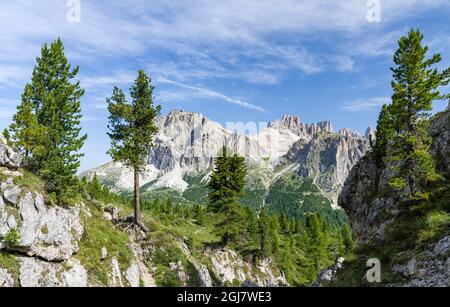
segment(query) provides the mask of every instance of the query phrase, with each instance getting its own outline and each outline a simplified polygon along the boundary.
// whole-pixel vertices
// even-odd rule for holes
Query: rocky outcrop
[[[431,148],[431,153],[435,158],[438,163],[437,164],[438,169],[450,179],[450,109],[448,108],[446,112],[441,113],[435,116],[431,123],[430,129],[430,134],[433,140]],[[450,108],[450,101],[449,106]]]
[[[419,255],[413,251],[404,252],[399,256],[405,256],[409,259],[402,265],[395,265],[393,271],[403,276],[408,281],[403,284],[394,284],[389,286],[418,287],[450,287],[450,236],[446,236],[437,243],[430,246],[426,250],[421,252]]]
[[[0,267],[0,288],[9,288],[14,287],[14,280],[13,278],[6,269],[1,269]]]
[[[379,239],[383,238],[386,227],[390,224],[395,221],[401,210],[399,205],[406,195],[409,195],[408,187],[394,194],[388,193],[388,181],[397,175],[395,171],[395,167],[391,164],[381,167],[377,163],[373,153],[369,153],[359,161],[351,171],[346,181],[339,198],[339,204],[347,213],[357,238],[358,242],[363,243],[373,239]],[[450,140],[450,110],[439,114],[431,121],[430,134],[433,139],[431,153],[437,162],[436,165],[439,170],[444,173],[450,169],[450,148],[449,144]]]
[[[270,123],[269,126],[270,128],[281,129],[286,129],[303,139],[310,140],[316,135],[322,132],[333,132],[333,128],[331,122],[328,121],[320,122],[316,124],[308,124],[302,123],[298,116],[284,115],[280,120]]]
[[[301,177],[313,179],[314,181],[333,201],[336,205],[338,196],[347,177],[354,165],[367,153],[370,148],[369,142],[364,138],[346,129],[341,131],[337,134],[333,133],[323,133],[315,136],[311,141],[307,142],[303,140],[298,141],[287,154],[287,159],[292,162],[298,165],[298,172]]]
[[[341,257],[335,262],[337,263],[321,271],[318,276],[317,281],[311,286],[314,287],[324,287],[329,286],[329,285],[334,279],[339,271],[343,269],[345,260],[345,259]]]
[[[0,133],[0,166],[4,166],[6,167],[15,169],[20,167],[22,162],[22,157],[18,151],[12,148],[7,145],[7,141],[4,136]]]
[[[0,246],[10,250],[14,250],[25,253],[29,256],[36,256],[49,261],[58,261],[67,260],[78,251],[78,242],[81,238],[83,234],[83,228],[80,222],[80,210],[77,208],[70,208],[48,207],[45,203],[42,194],[23,191],[12,183],[12,180],[8,180],[2,186],[1,190],[4,200],[0,201]],[[11,245],[11,243],[5,241],[5,237],[12,231],[17,231],[19,236],[17,244]]]
[[[420,217],[411,215],[410,208],[401,205],[411,196],[410,186],[406,185],[403,189],[394,193],[389,187],[388,182],[397,175],[403,161],[378,163],[373,153],[369,153],[360,160],[352,170],[346,181],[339,198],[339,204],[347,213],[358,242],[361,246],[372,246],[370,250],[374,250],[374,246],[381,251],[395,251],[395,255],[389,255],[391,272],[402,277],[404,281],[385,285],[390,286],[423,287],[448,287],[450,278],[450,239],[447,229],[433,232],[433,237],[422,242],[419,238],[421,230],[414,224]],[[448,179],[450,166],[450,110],[438,114],[431,120],[430,133],[433,140],[430,152],[434,159],[438,170]],[[416,227],[411,230],[418,233],[410,233],[412,240],[405,238],[408,244],[397,243],[399,228],[409,227]],[[441,216],[449,213],[439,212]],[[425,243],[430,244],[424,247]]]
[[[241,285],[250,284],[260,287],[272,287],[287,286],[289,285],[285,278],[282,274],[274,272],[269,259],[262,259],[254,268],[252,264],[245,261],[235,252],[229,249],[216,249],[214,250],[207,250],[206,253],[211,261],[213,274],[219,278],[223,284],[235,284],[237,283]]]
[[[38,260],[37,258],[27,257],[19,258],[21,264],[20,269],[20,287],[88,287],[88,278],[86,269],[82,266],[78,260],[72,259],[63,263],[55,263]]]

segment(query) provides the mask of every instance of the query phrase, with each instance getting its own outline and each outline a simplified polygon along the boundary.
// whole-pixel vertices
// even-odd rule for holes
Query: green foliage
[[[34,69],[31,83],[26,85],[22,97],[22,101],[14,118],[10,129],[13,134],[11,138],[14,143],[25,152],[27,159],[30,154],[27,164],[29,169],[43,177],[46,183],[46,188],[49,193],[55,193],[59,201],[73,194],[77,183],[75,176],[80,164],[80,158],[84,155],[79,152],[88,136],[80,136],[81,129],[80,124],[81,116],[80,99],[84,94],[84,90],[80,86],[79,82],[72,83],[78,73],[79,68],[72,69],[64,53],[64,47],[62,41],[58,39],[49,46],[45,44],[41,50],[41,54]]]
[[[153,98],[153,92],[154,88],[151,84],[151,79],[147,76],[143,70],[140,70],[133,86],[130,91],[132,102],[128,103],[122,90],[117,87],[114,88],[112,97],[107,99],[108,107],[110,114],[108,127],[110,131],[108,134],[111,139],[112,144],[111,148],[108,152],[115,161],[119,161],[130,168],[142,171],[146,163],[146,158],[149,148],[152,147],[154,135],[158,132],[155,123],[155,119],[159,115],[161,107],[154,105]]]
[[[7,246],[13,248],[17,247],[19,244],[21,237],[20,239],[20,235],[17,229],[15,227],[8,232],[4,238],[4,240]]]
[[[345,225],[342,229],[341,233],[344,246],[345,246],[346,250],[350,251],[354,249],[356,246],[356,244],[353,237],[352,231],[349,225]]]
[[[89,277],[94,284],[98,282],[107,287],[108,283],[108,274],[111,269],[111,261],[112,257],[116,257],[122,271],[127,270],[130,266],[133,258],[133,254],[129,246],[130,242],[126,234],[119,229],[115,229],[111,223],[103,218],[103,210],[89,203],[89,209],[92,217],[83,216],[84,234],[80,244],[80,250],[76,256],[88,271]],[[108,258],[101,261],[101,250],[104,246],[108,252]]]
[[[393,139],[395,135],[395,131],[394,120],[391,109],[392,107],[389,105],[383,105],[381,113],[380,113],[377,125],[376,138],[375,151],[376,155],[379,160],[383,159],[386,155],[387,147],[389,143]]]
[[[109,114],[109,130],[108,135],[111,139],[111,147],[108,152],[115,162],[120,162],[134,170],[134,187],[135,223],[141,225],[140,200],[140,190],[139,175],[143,171],[146,164],[146,158],[149,150],[153,145],[153,138],[157,131],[155,120],[160,113],[161,107],[154,105],[153,98],[153,92],[154,88],[151,84],[151,79],[147,76],[143,70],[140,70],[134,84],[130,90],[132,102],[128,104],[123,91],[116,87],[114,88],[112,97],[107,99]]]
[[[208,185],[210,191],[209,196],[209,209],[216,213],[221,212],[230,204],[236,203],[239,196],[241,196],[245,187],[246,167],[244,158],[236,155],[231,157],[228,156],[225,146],[221,155],[215,158],[214,163],[215,166],[210,178]]]
[[[6,140],[8,144],[11,144],[11,135],[9,130],[7,129],[9,128],[5,128],[2,133]]]
[[[220,214],[221,219],[216,225],[216,232],[222,239],[222,243],[227,245],[241,237],[243,232],[242,223],[245,218],[245,212],[242,206],[237,203],[238,197],[242,195],[245,187],[245,180],[247,172],[244,158],[236,155],[228,158],[226,150],[224,146],[222,156],[215,158],[215,167],[211,175],[208,186],[210,190],[209,197],[209,203],[208,207],[212,212]]]
[[[399,47],[394,56],[395,65],[392,69],[393,75],[392,87],[394,91],[391,105],[383,107],[378,123],[376,152],[379,159],[388,162],[403,162],[398,172],[398,176],[389,182],[389,186],[394,190],[401,190],[408,186],[410,193],[410,199],[414,203],[427,202],[429,198],[426,190],[439,182],[441,178],[436,171],[434,162],[429,152],[431,139],[428,133],[429,119],[429,113],[432,109],[432,103],[437,100],[444,100],[450,98],[449,94],[445,95],[440,93],[439,89],[449,84],[450,80],[450,67],[440,73],[435,67],[441,60],[440,54],[436,54],[427,59],[428,46],[422,46],[423,34],[418,30],[411,30],[408,35],[399,39]]]
[[[19,282],[20,269],[21,265],[19,261],[16,257],[15,255],[10,254],[6,252],[0,251],[0,268],[5,269],[13,276],[15,283],[16,286]]]
[[[308,213],[317,213],[325,219],[327,224],[342,226],[348,223],[347,216],[343,210],[334,210],[329,199],[323,195],[322,191],[314,184],[312,180],[305,180],[294,175],[287,177],[282,177],[271,186],[267,196],[265,204],[271,214],[279,213],[293,219],[299,219],[305,223]],[[289,226],[282,225],[282,229]]]

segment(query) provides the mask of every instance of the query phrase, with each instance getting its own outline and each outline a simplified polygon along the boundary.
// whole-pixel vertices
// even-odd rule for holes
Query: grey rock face
[[[3,269],[0,268],[0,288],[9,288],[14,287],[14,281],[13,277],[9,274],[7,270]]]
[[[131,287],[136,288],[140,286],[140,271],[137,263],[131,263],[133,264],[129,267],[125,273],[125,277]]]
[[[374,141],[376,140],[376,130],[371,127],[368,127],[365,133],[365,134],[366,139],[370,140],[371,138],[373,142]]]
[[[298,116],[284,115],[281,120],[276,121],[269,124],[269,127],[279,129],[286,129],[304,139],[309,140],[321,132],[333,132],[333,128],[330,121],[319,122],[318,124],[308,124],[302,123]]]
[[[18,151],[8,146],[6,140],[2,134],[0,134],[0,166],[3,166],[11,168],[19,168],[21,165],[22,161],[22,157]]]
[[[18,200],[17,208],[9,207],[7,211],[4,205],[0,207],[0,241],[12,229],[17,228],[20,235],[20,240],[19,245],[15,248],[31,256],[37,256],[49,261],[55,261],[68,260],[72,255],[78,251],[78,242],[81,238],[83,233],[83,228],[80,221],[80,212],[78,208],[69,208],[49,207],[45,205],[42,195],[29,192]]]
[[[400,274],[407,279],[407,283],[400,285],[406,287],[450,287],[450,236],[447,236],[434,245],[431,246],[420,259],[413,258],[402,265],[397,265],[393,267],[393,272]],[[410,254],[414,254],[413,250]]]
[[[33,258],[24,257],[20,259],[21,264],[20,271],[20,285],[23,287],[87,287],[87,272],[77,259],[71,259],[63,264],[59,263],[52,263],[43,261]]]
[[[410,194],[407,187],[402,191],[387,197],[374,197],[374,195],[383,195],[387,188],[387,184],[389,180],[397,175],[393,170],[395,165],[389,165],[380,168],[377,164],[372,152],[361,159],[355,166],[350,173],[339,197],[339,205],[346,210],[353,228],[355,232],[358,242],[366,242],[371,239],[383,237],[385,227],[394,221],[398,211],[398,204],[405,196]],[[431,153],[437,162],[437,168],[444,173],[450,171],[450,112],[447,111],[439,115],[431,122],[430,133],[433,139],[433,144],[431,149]]]
[[[154,147],[149,150],[147,170],[142,175],[141,182],[150,190],[162,188],[169,188],[183,192],[190,186],[185,181],[185,175],[192,175],[210,170],[213,165],[213,159],[220,153],[224,144],[234,152],[246,157],[248,165],[264,168],[274,169],[284,158],[289,151],[294,151],[298,146],[297,142],[311,142],[322,133],[330,135],[333,131],[331,123],[326,121],[315,124],[303,124],[297,116],[285,116],[281,119],[271,123],[266,127],[259,127],[255,124],[234,123],[224,128],[201,114],[178,111],[174,111],[166,116],[158,118],[157,123],[160,132],[155,136]],[[97,173],[99,179],[110,184],[113,183],[114,189],[118,191],[133,189],[133,173],[119,164],[109,163],[87,173],[87,177]],[[364,152],[367,146],[363,146],[347,153],[344,151],[335,153],[338,159],[342,158],[346,160],[334,170],[326,170],[333,174],[321,179],[321,184],[333,193],[332,197],[336,203],[338,190],[343,183],[342,177],[347,175],[352,165],[346,167],[347,160],[353,163],[355,153],[359,150]],[[364,138],[349,131],[348,135],[341,135],[343,139],[361,139],[364,144]],[[360,146],[357,142],[350,141],[348,146]],[[317,173],[317,169],[307,170],[308,173]],[[329,154],[318,151],[311,154]],[[323,139],[324,143],[332,140]],[[336,174],[337,182],[333,178]]]
[[[120,270],[120,266],[118,261],[116,257],[113,257],[111,260],[111,271],[109,275],[109,286],[112,287],[124,287],[123,281],[122,280],[122,275]]]
[[[369,142],[358,135],[347,130],[342,131],[338,134],[330,133],[315,136],[311,141],[307,142],[303,140],[298,141],[292,148],[287,155],[289,160],[299,165],[298,172],[302,177],[314,179],[317,184],[336,202],[339,193],[349,173],[353,167],[370,149]]]
[[[395,222],[400,212],[399,203],[411,194],[408,186],[396,193],[386,193],[388,188],[388,181],[397,175],[395,166],[401,166],[402,161],[385,166],[378,165],[373,153],[369,153],[359,161],[350,174],[339,197],[339,204],[347,213],[358,242],[363,243],[383,238],[388,225]],[[449,287],[450,259],[450,238],[446,236],[426,250],[411,250],[402,252],[408,260],[393,267],[393,272],[400,274],[406,278],[406,282],[395,286],[420,287]],[[431,122],[430,133],[433,139],[431,153],[436,162],[437,168],[444,174],[450,170],[450,125],[449,110],[436,116]]]
[[[345,259],[341,257],[340,257],[335,264],[321,271],[318,276],[317,281],[311,286],[316,287],[322,287],[326,286],[331,282],[332,282],[339,270],[341,270],[344,266]]]
[[[430,128],[430,134],[433,140],[431,151],[436,160],[440,162],[437,166],[440,171],[450,177],[450,109],[447,109],[447,111],[438,115],[432,122]]]

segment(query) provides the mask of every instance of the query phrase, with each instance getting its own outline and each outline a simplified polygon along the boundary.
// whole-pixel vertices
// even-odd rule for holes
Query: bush
[[[17,229],[14,228],[10,230],[4,238],[5,241],[7,246],[10,247],[16,247],[19,245],[20,239],[20,235]]]

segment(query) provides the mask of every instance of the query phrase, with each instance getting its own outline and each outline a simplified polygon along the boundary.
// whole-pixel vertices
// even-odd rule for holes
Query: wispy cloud
[[[247,102],[240,99],[230,97],[221,93],[205,88],[190,85],[166,79],[158,79],[156,82],[169,84],[173,85],[189,90],[193,91],[202,97],[214,98],[219,99],[227,103],[232,104],[252,110],[265,113],[269,113],[261,107]]]
[[[343,105],[341,108],[343,111],[352,112],[374,111],[375,111],[379,110],[382,105],[390,103],[391,98],[387,97],[372,97],[374,98],[362,99],[358,99],[354,101]]]
[[[123,71],[118,71],[108,75],[86,76],[82,76],[80,81],[83,87],[89,89],[103,87],[112,87],[116,85],[118,86],[131,83],[135,80],[137,76],[137,72],[133,74],[134,73]]]

